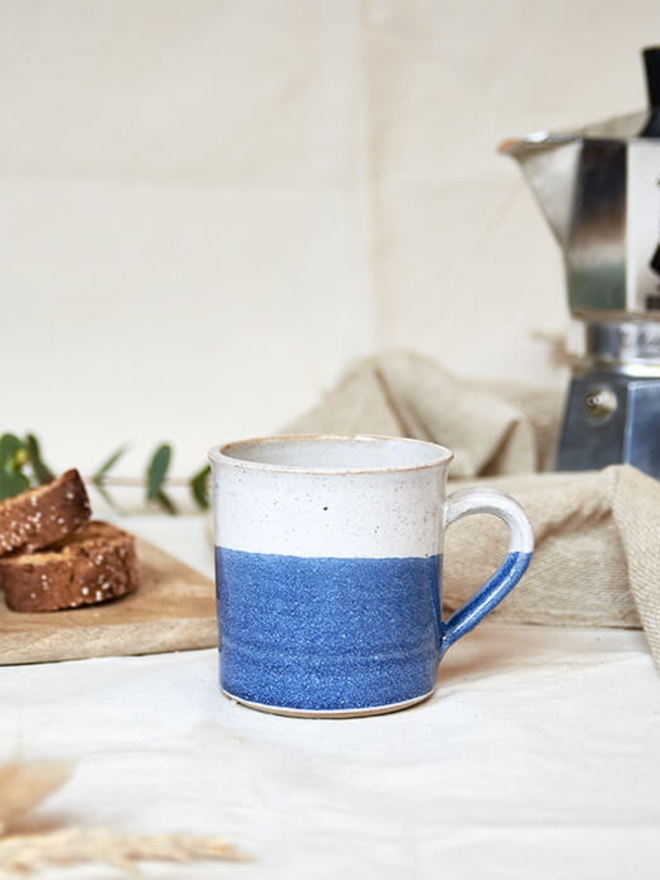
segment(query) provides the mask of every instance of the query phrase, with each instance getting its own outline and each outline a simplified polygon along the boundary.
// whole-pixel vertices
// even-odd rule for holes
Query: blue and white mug
[[[453,454],[444,447],[421,441],[384,436],[313,436],[284,436],[236,442],[211,450],[215,528],[221,688],[228,697],[254,708],[289,715],[338,717],[382,713],[406,707],[429,697],[434,688],[438,663],[446,650],[471,629],[506,596],[526,571],[533,547],[532,529],[519,503],[495,489],[464,489],[445,499],[446,474]],[[503,519],[510,531],[509,553],[500,568],[446,623],[441,620],[441,580],[444,529],[456,520],[472,513],[491,513]]]

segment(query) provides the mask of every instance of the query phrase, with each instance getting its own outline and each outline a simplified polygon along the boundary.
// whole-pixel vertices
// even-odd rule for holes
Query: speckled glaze
[[[224,693],[251,707],[282,714],[338,717],[380,713],[404,708],[428,697],[434,689],[438,662],[448,647],[473,628],[514,587],[528,566],[533,542],[531,528],[520,506],[508,496],[493,489],[463,490],[445,500],[446,472],[452,453],[434,444],[398,438],[369,437],[293,436],[238,442],[211,451],[216,544],[216,576],[221,647],[220,680]],[[440,620],[443,534],[446,526],[466,514],[487,512],[502,518],[510,528],[511,538],[508,558],[490,580],[445,623]]]

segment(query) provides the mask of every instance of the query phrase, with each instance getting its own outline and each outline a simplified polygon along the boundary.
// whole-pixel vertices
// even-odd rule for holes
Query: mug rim
[[[233,441],[211,447],[207,454],[210,461],[244,469],[258,471],[303,474],[337,475],[346,474],[381,474],[415,471],[436,468],[450,463],[454,456],[448,448],[436,443],[413,438],[371,434],[290,434],[272,435]],[[324,467],[282,464],[276,464],[235,457],[229,454],[229,450],[234,447],[280,441],[297,441],[328,441],[361,442],[386,441],[409,444],[413,446],[435,449],[437,453],[436,458],[428,461],[410,464],[364,467]]]

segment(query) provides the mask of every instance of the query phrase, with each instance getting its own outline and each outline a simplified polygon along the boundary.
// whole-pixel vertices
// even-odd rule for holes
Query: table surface
[[[218,692],[216,650],[14,667],[0,670],[0,757],[58,757],[76,760],[75,777],[43,807],[43,816],[66,816],[71,822],[139,833],[170,831],[226,835],[254,858],[248,864],[147,865],[145,877],[196,878],[416,878],[560,878],[658,878],[660,843],[660,681],[640,631],[513,626],[486,622],[449,652],[442,665],[435,696],[418,707],[388,716],[349,720],[301,720],[263,714],[231,703]],[[209,575],[214,561],[202,517],[140,517],[127,518],[123,524]],[[111,868],[94,866],[44,872],[39,878],[113,878],[123,875]]]

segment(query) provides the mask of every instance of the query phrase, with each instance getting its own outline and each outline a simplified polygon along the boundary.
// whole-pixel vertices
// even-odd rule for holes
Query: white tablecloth
[[[218,692],[216,651],[207,651],[5,668],[0,671],[0,757],[62,756],[78,762],[73,780],[44,806],[42,814],[130,832],[184,831],[228,835],[254,858],[249,864],[148,865],[146,876],[173,878],[288,878],[469,878],[549,878],[658,880],[660,859],[660,682],[640,632],[509,626],[487,622],[453,648],[442,663],[437,692],[429,702],[394,715],[354,720],[299,720],[266,715],[233,704]],[[133,517],[124,524],[211,575],[212,557],[200,518]],[[107,866],[48,871],[44,878],[111,878],[121,875]]]

